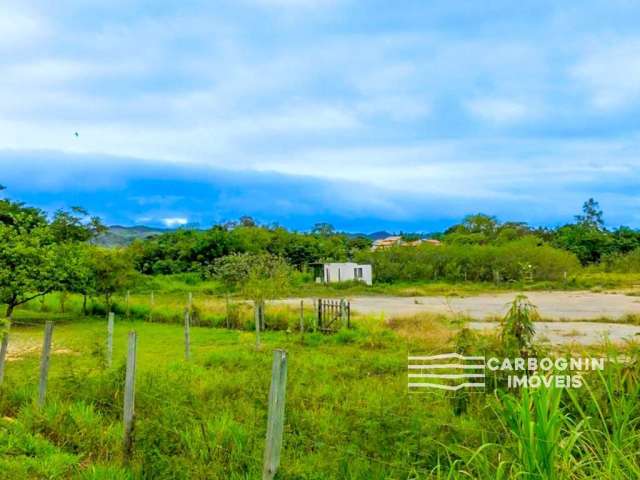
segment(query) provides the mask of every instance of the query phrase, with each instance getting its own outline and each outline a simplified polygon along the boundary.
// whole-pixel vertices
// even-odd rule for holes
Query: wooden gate
[[[344,299],[337,300],[325,299],[318,299],[316,304],[317,322],[317,330],[327,333],[334,333],[342,327],[350,328],[350,302]]]

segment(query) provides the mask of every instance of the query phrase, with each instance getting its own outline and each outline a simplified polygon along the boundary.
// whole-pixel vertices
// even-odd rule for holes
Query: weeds
[[[478,335],[464,328],[464,317],[453,322],[445,316],[423,315],[407,318],[358,317],[353,330],[342,330],[331,336],[306,331],[304,338],[273,330],[263,333],[264,350],[255,352],[252,332],[198,327],[192,328],[192,361],[187,365],[182,360],[182,326],[117,319],[114,337],[114,368],[104,368],[103,359],[104,317],[57,325],[56,347],[79,353],[56,355],[52,360],[47,406],[39,411],[32,402],[37,390],[38,351],[10,363],[0,392],[0,432],[0,478],[106,479],[163,478],[251,479],[260,477],[270,365],[270,348],[281,347],[289,351],[290,369],[281,478],[349,479],[416,478],[451,479],[551,479],[640,478],[640,424],[637,347],[606,347],[608,356],[624,352],[621,362],[608,364],[605,371],[585,373],[585,386],[580,390],[540,389],[509,391],[499,377],[488,383],[487,394],[472,394],[456,400],[439,391],[423,395],[406,395],[406,351],[433,353],[456,351],[468,354],[500,355],[506,348],[499,335]],[[129,468],[120,466],[122,435],[121,413],[126,332],[135,327],[140,338],[136,409],[135,453]],[[505,321],[505,336],[514,348],[537,349],[527,325],[536,312],[520,297]],[[12,329],[12,339],[38,341],[39,330],[17,326]],[[274,321],[297,325],[299,310],[282,307]],[[211,307],[200,300],[204,312]]]

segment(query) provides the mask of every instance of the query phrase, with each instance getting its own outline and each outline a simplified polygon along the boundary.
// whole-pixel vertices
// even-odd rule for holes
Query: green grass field
[[[138,478],[158,479],[261,478],[272,350],[283,347],[290,354],[283,453],[278,479],[488,478],[638,478],[640,474],[640,440],[637,348],[632,345],[615,349],[633,359],[631,363],[610,365],[603,374],[589,373],[586,388],[577,394],[567,390],[541,389],[518,393],[489,389],[483,394],[463,395],[439,393],[407,394],[407,352],[434,353],[452,351],[456,324],[444,318],[427,316],[385,322],[378,318],[356,317],[355,328],[329,336],[315,333],[264,332],[262,348],[257,350],[252,332],[203,327],[192,327],[192,360],[185,363],[182,326],[174,324],[116,321],[113,368],[105,367],[106,321],[101,317],[81,318],[41,313],[42,317],[57,317],[46,406],[40,410],[35,404],[42,325],[15,326],[11,333],[11,351],[0,393],[0,479],[53,478],[113,479]],[[122,461],[122,413],[126,335],[132,328],[138,332],[138,362],[134,456],[128,467]],[[475,338],[473,349],[484,354],[499,353],[497,337]],[[604,346],[573,354],[612,353]]]
[[[524,282],[453,282],[436,281],[428,282],[409,282],[381,283],[376,282],[371,287],[359,282],[346,282],[330,284],[318,284],[295,277],[287,290],[282,292],[282,296],[331,297],[366,295],[424,296],[435,295],[457,295],[461,296],[492,292],[552,290],[589,290],[598,291],[617,290],[632,291],[640,289],[640,274],[630,273],[613,273],[603,272],[596,269],[585,269],[579,273],[568,277],[566,281]],[[154,291],[185,294],[189,292],[211,295],[224,295],[225,291],[221,284],[214,280],[202,281],[197,274],[177,274],[175,275],[159,275],[143,277],[139,284],[138,293]]]

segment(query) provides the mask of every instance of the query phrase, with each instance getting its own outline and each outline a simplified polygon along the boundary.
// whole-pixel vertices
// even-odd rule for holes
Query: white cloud
[[[525,119],[533,114],[532,108],[527,104],[520,101],[504,98],[477,98],[467,102],[466,107],[471,114],[484,121],[497,124],[508,124],[518,122]]]
[[[44,85],[49,87],[67,84],[71,82],[81,80],[85,81],[99,79],[103,80],[107,77],[111,79],[117,75],[125,75],[129,78],[142,71],[144,62],[118,62],[87,60],[77,60],[66,58],[48,58],[28,61],[7,66],[4,70],[0,82],[18,85],[23,88],[26,84],[37,85],[40,89]]]
[[[353,129],[359,126],[359,121],[354,114],[347,109],[342,107],[319,103],[317,104],[299,104],[280,109],[265,111],[255,114],[249,113],[226,122],[226,129],[229,134],[241,138],[249,134],[260,134],[277,132],[292,133],[309,131]]]
[[[582,89],[593,107],[611,111],[634,104],[640,97],[640,40],[629,39],[590,47],[574,67],[567,67],[585,48],[585,35],[576,29],[576,15],[569,15],[554,37],[538,35],[549,26],[542,18],[539,25],[512,23],[510,18],[483,17],[482,8],[473,8],[473,17],[483,18],[475,25],[455,25],[442,19],[471,12],[445,3],[424,7],[429,17],[395,8],[393,22],[386,22],[386,9],[368,9],[354,4],[344,11],[320,8],[339,5],[340,0],[244,0],[242,7],[230,0],[223,8],[210,9],[198,4],[175,9],[168,3],[159,14],[121,16],[112,5],[100,7],[101,18],[91,18],[91,8],[83,6],[83,22],[72,22],[77,4],[35,14],[0,10],[0,30],[16,41],[0,61],[0,149],[41,150],[144,158],[168,171],[178,163],[318,177],[333,181],[356,181],[372,188],[452,198],[524,198],[531,193],[514,192],[513,185],[555,184],[561,189],[573,181],[587,183],[616,174],[601,167],[604,161],[628,176],[627,165],[637,165],[638,139],[631,139],[632,123],[623,119],[602,125],[585,116],[582,104],[576,108],[576,90]],[[606,141],[588,145],[583,136],[622,138],[626,151]],[[48,175],[48,180],[58,178],[67,167],[64,157]],[[144,212],[157,219],[187,212]],[[509,138],[486,138],[504,126]],[[246,8],[247,4],[271,7],[271,11]],[[363,13],[362,24],[350,22]],[[583,148],[571,141],[581,137]]]
[[[188,219],[185,217],[167,217],[169,218],[164,218],[163,217],[162,222],[165,226],[169,228],[173,228],[186,225],[188,223]]]
[[[603,110],[613,110],[628,107],[640,100],[640,43],[640,39],[618,39],[609,45],[596,47],[582,58],[571,70],[572,76],[586,88],[590,97],[590,102],[595,108]]]
[[[28,45],[49,35],[49,28],[47,24],[41,16],[33,12],[27,11],[21,11],[16,7],[20,4],[16,1],[11,7],[4,5],[0,5],[0,30],[2,38],[0,45],[0,50],[10,50],[14,49],[18,46]]]

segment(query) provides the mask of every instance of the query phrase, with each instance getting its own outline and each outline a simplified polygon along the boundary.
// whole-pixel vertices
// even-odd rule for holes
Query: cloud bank
[[[593,195],[601,201],[610,224],[640,225],[638,209],[640,88],[635,80],[640,72],[640,7],[630,2],[583,2],[579,7],[555,2],[461,2],[353,2],[345,0],[248,0],[210,5],[205,2],[122,3],[63,2],[55,7],[37,2],[0,6],[0,29],[5,40],[0,47],[0,182],[10,187],[7,193],[45,207],[75,203],[90,203],[104,195],[129,199],[101,212],[115,222],[135,223],[145,219],[159,225],[214,221],[247,213],[301,228],[316,219],[331,221],[355,230],[377,225],[426,230],[453,222],[465,213],[480,211],[539,224],[555,224],[570,220],[584,199]],[[172,192],[170,184],[187,190],[186,194]]]

